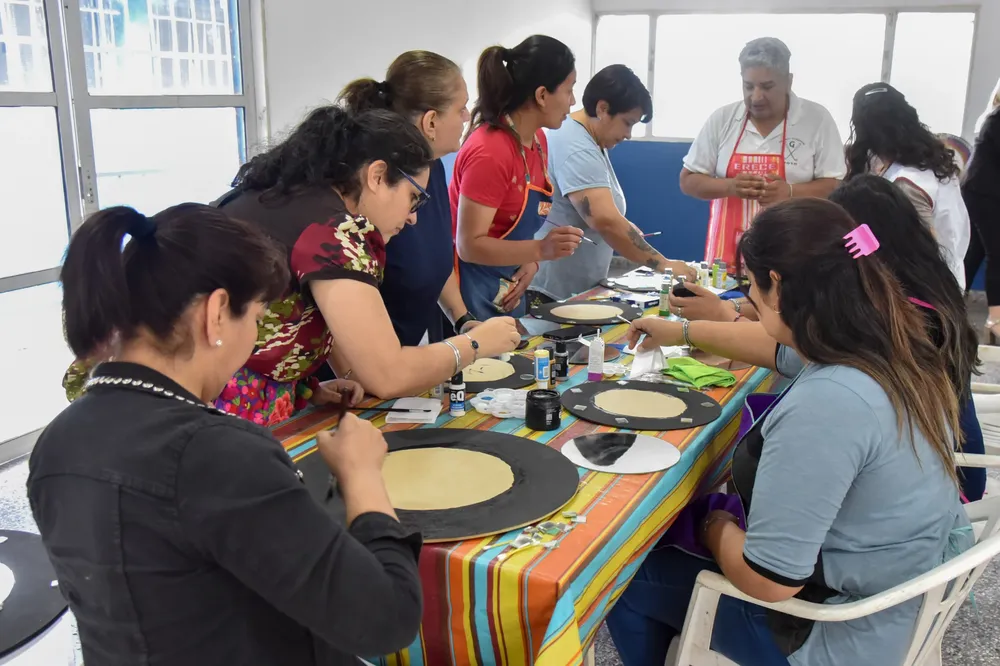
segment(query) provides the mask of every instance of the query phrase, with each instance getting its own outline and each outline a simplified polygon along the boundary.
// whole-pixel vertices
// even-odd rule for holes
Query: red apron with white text
[[[721,258],[730,267],[734,264],[736,257],[736,250],[740,237],[747,230],[760,209],[760,204],[754,200],[747,200],[736,197],[723,198],[712,201],[705,253],[705,261],[709,263]],[[780,154],[750,153],[738,153],[739,145],[744,135],[749,115],[744,120],[727,167],[726,178],[731,179],[742,173],[751,173],[762,176],[776,174],[780,179],[785,180],[785,164],[784,157],[787,128],[787,117],[784,121]]]

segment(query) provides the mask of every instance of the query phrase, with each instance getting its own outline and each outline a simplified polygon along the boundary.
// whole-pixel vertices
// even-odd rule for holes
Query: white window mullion
[[[229,107],[245,107],[253,100],[245,95],[204,95],[191,94],[187,95],[89,95],[88,105],[90,109],[108,109],[131,108],[145,109],[154,108],[206,108]]]
[[[657,26],[658,17],[654,14],[649,14],[649,48],[647,78],[647,89],[653,100],[655,80],[655,57]],[[652,122],[647,122],[645,126],[644,138],[648,139],[652,137]]]
[[[69,86],[74,100],[73,115],[75,126],[79,165],[79,178],[84,218],[99,210],[96,170],[90,108],[91,96],[89,92],[85,64],[82,34],[82,14],[78,0],[63,4],[66,29],[64,33],[66,40],[64,61],[68,63],[68,74]],[[95,62],[95,82],[100,86],[103,70],[102,64],[112,61],[110,52],[106,61],[102,57],[102,42],[97,41],[94,49],[95,57],[103,59]],[[95,12],[95,18],[100,30],[103,30],[103,22]],[[54,3],[58,0],[47,0]]]
[[[890,82],[891,77],[896,26],[899,12],[890,12],[886,14],[886,21],[884,47],[881,75],[881,81],[886,83]]]

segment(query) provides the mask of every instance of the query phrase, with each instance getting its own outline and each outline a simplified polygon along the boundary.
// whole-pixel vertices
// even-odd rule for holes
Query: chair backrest
[[[994,497],[967,504],[966,509],[972,522],[985,524],[974,547],[959,557],[969,561],[969,567],[953,577],[943,580],[941,584],[925,593],[917,621],[912,642],[903,666],[913,666],[923,663],[931,651],[938,651],[944,634],[962,603],[970,594],[972,588],[992,559],[1000,553],[1000,497]],[[988,555],[987,550],[993,554],[984,558],[976,554]]]

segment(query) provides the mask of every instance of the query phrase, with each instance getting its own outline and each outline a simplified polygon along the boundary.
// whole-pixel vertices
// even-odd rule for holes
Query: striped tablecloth
[[[734,387],[709,392],[723,406],[722,417],[705,427],[688,430],[643,433],[669,441],[683,452],[679,463],[665,472],[643,475],[617,475],[580,470],[580,489],[566,510],[586,516],[586,522],[577,525],[552,549],[525,549],[500,562],[496,559],[503,548],[485,549],[486,544],[507,540],[518,533],[454,543],[425,545],[419,562],[425,601],[423,623],[418,637],[408,650],[382,658],[382,666],[523,666],[573,666],[582,663],[584,651],[614,603],[646,555],[682,507],[698,493],[720,484],[727,472],[745,396],[752,392],[774,390],[775,377],[767,370],[752,368],[735,372],[738,380]],[[364,415],[385,431],[422,427],[469,428],[515,434],[554,448],[579,435],[616,430],[580,420],[563,410],[561,430],[550,432],[529,431],[522,420],[500,420],[473,412],[454,420],[445,412],[433,426],[386,425],[382,414]],[[310,411],[278,427],[275,432],[295,461],[314,452],[316,432],[331,427],[336,420],[327,411]],[[586,366],[571,366],[571,378],[557,388],[564,390],[586,380]],[[603,337],[610,343],[621,341],[627,330],[625,324],[604,329]]]

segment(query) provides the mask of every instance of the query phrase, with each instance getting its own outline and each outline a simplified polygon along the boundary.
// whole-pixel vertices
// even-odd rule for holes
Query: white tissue
[[[664,354],[661,348],[657,347],[649,351],[638,351],[635,355],[629,371],[629,379],[637,379],[644,375],[659,372],[665,367],[666,363]]]

